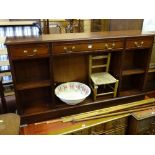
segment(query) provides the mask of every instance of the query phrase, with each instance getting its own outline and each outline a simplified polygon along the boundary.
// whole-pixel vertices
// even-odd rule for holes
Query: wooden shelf
[[[145,70],[144,69],[134,68],[136,69],[132,69],[124,70],[122,73],[123,76],[132,75],[137,74],[141,74],[145,72]]]
[[[36,101],[31,104],[29,105],[31,106],[26,106],[25,105],[24,110],[22,115],[31,115],[43,113],[50,110],[51,109],[51,105],[50,107],[51,103],[50,102],[44,101]]]
[[[129,90],[125,90],[120,92],[120,96],[128,96],[133,95],[136,94],[134,95],[142,93],[142,91],[138,89],[133,89]]]
[[[19,84],[16,85],[16,89],[19,90],[23,90],[35,88],[45,87],[50,86],[50,81],[48,80],[43,80],[45,81],[34,82],[30,82]]]
[[[151,68],[147,71],[150,73],[154,73],[155,72],[155,68]]]
[[[144,93],[139,93],[141,94],[127,96],[125,97],[119,97],[107,99],[101,100],[103,99],[100,99],[94,102],[90,96],[85,100],[81,103],[76,105],[68,105],[58,100],[55,106],[53,106],[52,102],[47,102],[43,101],[41,102],[39,101],[35,103],[31,104],[31,107],[25,107],[23,113],[21,116],[22,124],[27,123],[37,122],[44,121],[46,117],[47,120],[61,117],[65,116],[79,113],[83,112],[90,111],[90,107],[92,111],[100,108],[105,108],[118,105],[121,104],[125,104],[131,102],[140,100],[144,98]],[[35,115],[35,120],[32,120],[32,119]],[[42,114],[42,117],[38,117],[41,116]]]
[[[155,89],[152,91],[147,91],[147,96],[150,98],[155,98]]]

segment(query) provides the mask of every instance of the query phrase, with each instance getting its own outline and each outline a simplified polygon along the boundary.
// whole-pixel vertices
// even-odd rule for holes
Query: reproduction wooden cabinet
[[[144,33],[140,31],[113,31],[115,32],[87,33],[81,33],[49,35],[44,35],[37,37],[11,38],[7,38],[6,43],[8,49],[14,85],[15,85],[15,91],[18,108],[18,113],[21,115],[22,123],[30,123],[63,116],[110,106],[118,104],[124,104],[128,102],[143,99],[145,94],[147,80],[147,76],[153,41],[154,37],[154,33]],[[55,95],[54,92],[55,87],[61,83],[71,81],[79,81],[88,84],[88,57],[90,53],[96,55],[101,54],[111,52],[110,74],[119,80],[119,84],[118,93],[116,98],[100,98],[94,102],[91,95],[86,100],[79,104],[72,106],[67,105],[59,100]]]

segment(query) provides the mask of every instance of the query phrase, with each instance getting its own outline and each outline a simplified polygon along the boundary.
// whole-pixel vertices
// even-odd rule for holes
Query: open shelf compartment
[[[140,74],[145,73],[147,64],[148,51],[145,49],[138,50],[138,49],[136,50],[126,50],[123,55],[123,60],[122,71],[122,75],[124,76],[129,75]]]
[[[42,88],[38,88],[25,90],[19,91],[18,92],[19,103],[23,104],[21,105],[22,109],[23,109],[22,114],[29,114],[45,112],[51,109],[52,105],[52,97],[51,92],[52,92],[50,87],[46,87]]]
[[[147,91],[151,91],[155,90],[155,72],[149,72],[147,76],[147,80],[145,88]]]
[[[49,62],[49,58],[43,58],[41,59],[34,59],[28,60],[16,61],[12,62],[14,63],[14,68],[16,80],[16,89],[19,90],[35,88],[43,86],[49,86],[50,84],[50,75]]]
[[[121,89],[120,96],[132,95],[135,94],[139,93],[143,90],[144,82],[144,74],[138,74],[134,75],[124,76],[122,79]]]

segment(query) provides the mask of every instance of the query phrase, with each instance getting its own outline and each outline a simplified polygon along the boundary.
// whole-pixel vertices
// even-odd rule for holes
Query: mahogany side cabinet
[[[97,109],[115,105],[129,103],[127,102],[143,99],[145,94],[149,89],[150,82],[153,82],[155,79],[149,80],[149,86],[147,83],[147,77],[154,38],[154,34],[140,31],[133,31],[128,31],[97,32],[85,33],[57,34],[42,35],[37,37],[21,37],[7,38],[5,43],[7,47],[11,66],[17,106],[17,111],[21,118],[22,123],[32,123],[54,118]],[[110,73],[119,80],[119,85],[116,98],[111,97],[103,98],[99,98],[95,101],[93,101],[92,93],[87,99],[81,103],[73,106],[69,106],[61,101],[55,96],[54,91],[56,86],[62,83],[72,81],[79,81],[88,84],[88,60],[89,54],[97,55],[100,54],[111,52]]]

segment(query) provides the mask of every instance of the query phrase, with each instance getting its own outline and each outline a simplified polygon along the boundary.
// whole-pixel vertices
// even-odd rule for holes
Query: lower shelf
[[[132,95],[136,94],[134,95],[142,93],[142,91],[138,89],[133,89],[129,90],[121,91],[120,94],[121,98],[123,96],[128,96]]]
[[[23,90],[35,88],[45,87],[50,86],[50,80],[41,80],[43,81],[36,82],[32,82],[20,84],[17,84],[16,87],[17,90]]]
[[[100,109],[101,108],[105,108],[121,104],[125,104],[131,102],[140,100],[144,99],[145,94],[143,93],[140,94],[122,97],[118,97],[109,99],[99,100],[94,102],[91,98],[86,99],[85,101],[79,104],[72,106],[70,106],[60,101],[57,102],[55,106],[45,106],[47,103],[47,105],[51,105],[53,104],[48,102],[43,103],[43,102],[39,104],[41,106],[38,106],[38,101],[37,106],[34,103],[33,105],[35,106],[25,108],[24,112],[21,116],[21,124],[26,124],[38,122],[47,120],[51,119],[60,118],[58,117],[68,116],[73,114],[77,114],[82,112],[86,112],[92,110]]]
[[[46,112],[47,111],[51,109],[51,103],[49,102],[43,101],[40,101],[36,102],[34,104],[34,101],[32,105],[31,103],[31,106],[24,106],[23,116],[24,115],[33,115]]]
[[[144,69],[134,68],[136,69],[132,69],[124,70],[122,73],[123,76],[132,75],[137,74],[141,74],[145,72],[145,70]]]
[[[155,73],[155,68],[151,68],[147,71],[150,73]]]

